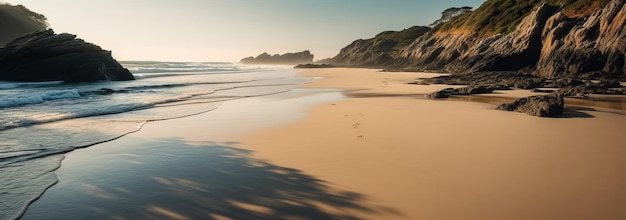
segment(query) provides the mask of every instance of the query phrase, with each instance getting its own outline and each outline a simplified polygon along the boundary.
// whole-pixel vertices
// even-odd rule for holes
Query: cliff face
[[[0,4],[0,80],[9,81],[37,82],[48,81],[83,82],[105,80],[134,80],[133,75],[112,58],[110,51],[104,50],[98,46],[84,41],[71,34],[55,34],[48,26],[46,19],[43,15],[33,12],[20,5],[16,6],[5,4]]]
[[[338,55],[332,61],[344,65],[360,67],[375,67],[388,65],[400,57],[400,50],[412,42],[416,38],[421,36],[432,29],[428,27],[416,26],[400,31],[389,31],[383,32],[370,39],[356,41],[342,49]]]
[[[519,71],[547,78],[573,78],[626,77],[626,60],[624,55],[626,51],[626,11],[625,0],[612,0],[601,8],[599,1],[591,1],[592,5],[585,9],[591,13],[579,13],[574,15],[569,8],[539,2],[526,8],[533,9],[522,17],[513,30],[507,33],[497,34],[485,30],[506,29],[499,27],[492,27],[484,22],[476,26],[463,26],[455,28],[431,30],[400,49],[397,56],[392,56],[390,61],[378,62],[358,51],[375,51],[378,55],[396,51],[380,50],[371,42],[377,38],[356,41],[342,50],[333,60],[335,64],[351,65],[358,62],[363,66],[382,68],[393,70],[422,71],[426,70],[464,74],[492,71]],[[499,0],[490,0],[481,6],[475,13],[485,13],[485,7],[496,7]],[[477,16],[470,11],[467,16],[450,22],[471,23],[463,19]],[[497,16],[498,10],[491,10],[493,14],[482,15],[489,17]],[[352,57],[347,61],[345,57]]]
[[[41,31],[46,30],[48,26],[46,19],[43,15],[33,12],[21,5],[16,6],[5,4],[0,4],[0,31],[0,46],[4,45],[15,38],[37,31]]]
[[[548,18],[542,33],[542,45],[539,59],[536,66],[536,74],[548,78],[557,78],[569,76],[594,77],[607,74],[616,75],[626,75],[626,60],[624,55],[626,51],[626,6],[623,0],[613,0],[607,6],[588,17],[571,19],[565,16],[562,12],[558,12]]]
[[[291,65],[311,63],[313,59],[314,55],[309,52],[311,51],[305,50],[305,51],[294,53],[286,53],[281,55],[275,54],[277,55],[271,55],[267,53],[263,53],[255,57],[251,57],[243,58],[240,62],[244,64],[270,64],[287,65]]]
[[[98,46],[84,41],[71,34],[56,34],[51,30],[38,32],[18,38],[10,42],[4,47],[0,48],[0,80],[30,82],[50,81],[83,82],[105,80],[133,80],[134,78],[132,74],[111,57],[111,52],[102,49]]]
[[[466,49],[461,52],[461,56],[454,60],[451,60],[442,67],[446,72],[455,72],[466,73],[486,71],[512,71],[533,69],[541,53],[542,31],[547,19],[559,8],[543,3],[539,7],[524,18],[514,31],[506,35],[492,35],[470,45]],[[471,38],[478,39],[482,39],[478,36],[471,36]]]

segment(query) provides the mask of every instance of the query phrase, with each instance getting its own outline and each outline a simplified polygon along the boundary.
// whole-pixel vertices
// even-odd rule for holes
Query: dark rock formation
[[[564,96],[584,96],[590,94],[611,94],[620,95],[625,94],[621,85],[618,81],[602,81],[595,83],[588,81],[581,84],[571,84],[561,87],[558,93]]]
[[[314,55],[313,55],[307,50],[295,53],[286,53],[281,55],[275,54],[277,55],[271,55],[267,53],[263,53],[255,57],[251,57],[243,58],[240,62],[244,64],[264,64],[287,65],[293,65],[311,63],[313,59]]]
[[[432,99],[436,99],[449,98],[451,95],[452,94],[445,91],[441,90],[443,91],[438,91],[431,93],[427,95],[426,94],[426,98]]]
[[[4,47],[0,49],[0,80],[29,82],[50,81],[81,82],[105,80],[133,80],[134,78],[132,74],[111,57],[111,52],[104,50],[100,47],[77,38],[73,35],[65,33],[61,34],[56,34],[51,30],[38,32],[18,38],[10,42]]]
[[[437,27],[416,37],[406,45],[385,46],[383,38],[377,37],[366,40],[358,40],[342,49],[330,63],[341,65],[350,65],[381,68],[394,71],[433,71],[448,72],[455,75],[476,74],[489,75],[503,71],[523,75],[529,75],[544,79],[559,79],[563,78],[582,79],[608,78],[626,80],[626,9],[625,0],[590,1],[552,1],[554,6],[539,0],[518,1],[490,0],[475,11],[466,13],[441,25],[451,27],[447,29]],[[497,27],[500,17],[518,21],[516,26]],[[521,88],[531,88],[540,86],[541,82],[527,81],[513,86]],[[570,5],[582,6],[587,13],[576,14],[568,11]],[[513,8],[520,8],[505,14],[501,11]]]
[[[524,113],[532,116],[545,117],[556,117],[560,116],[563,112],[564,102],[563,97],[558,95],[548,95],[544,96],[533,96],[519,99],[511,103],[506,104],[502,104],[497,107],[498,110],[513,111]]]
[[[533,89],[533,91],[546,93],[555,92],[564,96],[584,96],[590,94],[624,94],[624,90],[619,81],[615,80],[603,80],[597,83],[592,82],[588,80],[584,81],[568,78],[553,80],[548,80],[540,77],[514,72],[480,72],[464,75],[456,75],[442,76],[431,78],[420,79],[412,84],[420,84],[424,85],[433,84],[462,85],[468,85],[468,87],[461,88],[450,91],[447,91],[448,95],[463,95],[489,93],[494,90],[509,90],[513,87],[520,89]],[[560,90],[543,90],[537,88],[557,88]],[[442,95],[437,98],[445,98]]]
[[[545,79],[538,77],[522,73],[509,71],[510,72],[482,72],[463,75],[455,75],[445,76],[423,79],[423,81],[434,84],[463,85],[477,85],[484,86],[493,90],[508,90],[512,87],[523,89],[530,89],[543,86]]]
[[[14,6],[12,5],[0,3],[0,46],[4,45],[10,41],[19,37],[38,31],[42,31],[48,28],[47,20],[43,15],[33,12],[21,5]]]
[[[295,66],[293,67],[295,68],[335,68],[336,66],[328,64],[299,64]]]
[[[451,94],[456,95],[464,95],[481,94],[485,94],[493,92],[493,89],[489,88],[485,86],[479,85],[481,86],[471,86],[459,88],[455,89],[453,93]]]
[[[448,98],[454,95],[462,95],[460,96],[466,95],[483,94],[492,93],[495,89],[480,85],[474,85],[470,86],[454,89],[452,88],[448,88],[435,92],[426,95],[427,98],[433,99]]]

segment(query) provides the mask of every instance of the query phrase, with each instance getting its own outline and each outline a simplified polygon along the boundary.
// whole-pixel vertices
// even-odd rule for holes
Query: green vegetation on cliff
[[[571,18],[578,17],[583,17],[588,16],[592,13],[597,9],[603,7],[611,1],[609,0],[551,0],[550,3],[554,5],[563,5],[563,13],[567,16]]]
[[[422,26],[415,26],[410,28],[399,31],[385,31],[378,34],[374,37],[380,45],[384,49],[390,49],[395,51],[409,44],[422,35],[431,30],[430,28]]]
[[[364,39],[357,40],[342,49],[338,55],[330,60],[325,62],[334,63],[346,66],[355,66],[364,67],[383,66],[399,58],[400,51],[416,40],[418,38],[431,30],[431,27],[419,26],[415,26],[410,28],[399,31],[385,31],[378,34],[373,38],[362,40]]]
[[[472,30],[477,31],[482,34],[507,34],[514,30],[516,26],[520,23],[523,18],[539,5],[545,2],[552,5],[562,6],[564,15],[571,17],[582,17],[590,15],[594,10],[607,4],[610,0],[488,0],[477,9],[471,12],[465,13],[451,19],[447,22],[441,24],[435,27],[436,31]]]

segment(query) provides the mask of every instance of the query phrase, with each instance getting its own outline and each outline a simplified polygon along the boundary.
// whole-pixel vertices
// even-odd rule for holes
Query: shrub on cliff
[[[516,26],[520,23],[522,19],[538,6],[544,2],[562,7],[565,14],[571,17],[587,16],[592,13],[595,9],[605,6],[610,0],[515,0],[488,0],[476,10],[451,18],[449,21],[435,27],[435,31],[472,30],[476,30],[486,35],[501,34],[507,34],[514,30]]]

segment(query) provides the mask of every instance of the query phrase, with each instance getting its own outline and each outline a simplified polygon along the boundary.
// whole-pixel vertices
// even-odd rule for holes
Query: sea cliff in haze
[[[522,1],[488,0],[475,10],[457,16],[432,28],[424,27],[416,27],[397,32],[384,32],[371,39],[356,41],[342,49],[337,56],[324,62],[337,65],[381,68],[398,71],[429,71],[446,72],[458,75],[498,71],[515,71],[548,79],[569,78],[585,79],[596,78],[626,78],[626,6],[624,0],[554,0],[544,1],[536,0]],[[390,34],[404,36],[391,38],[400,40],[388,40]]]
[[[311,51],[305,50],[305,51],[293,53],[286,53],[281,55],[275,54],[276,55],[271,55],[267,53],[263,53],[255,57],[248,57],[241,59],[240,63],[247,64],[268,64],[289,65],[293,65],[311,63],[313,59],[314,55],[309,52]]]

